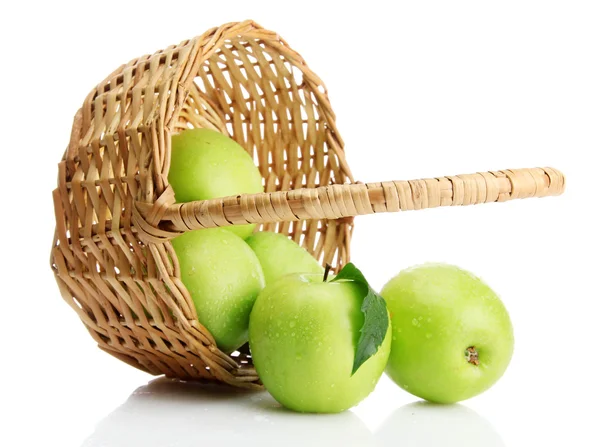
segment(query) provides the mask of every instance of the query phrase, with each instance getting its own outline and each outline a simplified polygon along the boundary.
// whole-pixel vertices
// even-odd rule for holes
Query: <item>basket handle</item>
[[[501,202],[514,199],[560,195],[564,190],[565,182],[563,174],[556,169],[547,168],[536,168],[482,172],[472,174],[416,180],[334,185],[275,192],[251,194],[184,203],[173,203],[172,190],[167,191],[168,197],[162,197],[153,204],[137,202],[137,217],[143,217],[144,232],[153,239],[168,239],[184,231],[241,224],[292,221],[307,219],[337,219],[375,213],[414,210],[444,206],[470,205],[491,202]]]

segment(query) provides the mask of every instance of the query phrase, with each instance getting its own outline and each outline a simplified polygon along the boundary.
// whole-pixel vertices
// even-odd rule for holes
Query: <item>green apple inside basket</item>
[[[324,84],[278,34],[248,21],[215,27],[198,37],[122,65],[91,91],[76,114],[70,141],[59,166],[58,186],[53,193],[57,227],[50,262],[63,298],[75,310],[101,349],[147,373],[188,380],[209,380],[247,388],[267,388],[283,405],[302,411],[331,412],[349,408],[371,392],[385,367],[392,380],[416,395],[436,402],[454,402],[482,392],[501,376],[512,355],[512,329],[506,310],[496,295],[475,276],[446,264],[418,266],[400,273],[378,295],[348,258],[354,215],[484,203],[562,194],[564,175],[552,168],[505,170],[427,179],[357,184],[344,156],[344,147]],[[465,308],[481,322],[471,328],[456,324]],[[429,346],[427,359],[420,354],[423,345]]]

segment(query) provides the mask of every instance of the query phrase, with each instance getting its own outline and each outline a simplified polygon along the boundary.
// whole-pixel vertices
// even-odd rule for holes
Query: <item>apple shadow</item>
[[[505,447],[504,442],[499,434],[489,422],[475,411],[460,404],[444,405],[420,401],[402,406],[391,413],[374,435],[379,446],[400,446],[404,445],[414,447],[443,445],[448,446],[473,447],[477,446],[496,447]]]
[[[134,391],[125,402],[96,424],[94,432],[83,442],[82,447],[123,447],[127,446],[162,447],[170,445],[181,447],[202,445],[207,442],[218,446],[225,445],[264,446],[275,445],[298,446],[329,446],[334,445],[357,446],[375,446],[372,434],[357,415],[349,411],[343,413],[330,415],[300,414],[285,409],[265,391],[246,391],[215,384],[198,384],[181,382],[160,377]]]

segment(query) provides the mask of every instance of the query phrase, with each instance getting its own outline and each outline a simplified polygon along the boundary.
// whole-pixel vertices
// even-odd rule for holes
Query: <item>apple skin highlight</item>
[[[239,237],[233,233],[220,228],[214,228],[187,232],[173,239],[172,243],[180,263],[181,279],[192,297],[200,323],[204,325],[214,337],[218,347],[225,352],[232,352],[248,341],[248,332],[249,316],[255,300],[264,285],[264,278],[261,266],[256,256],[249,246]]]
[[[265,231],[253,233],[246,241],[256,254],[262,266],[266,284],[268,285],[281,277],[293,273],[318,273],[323,274],[324,269],[310,253],[283,234]]]
[[[233,196],[244,193],[259,193],[264,191],[260,172],[250,155],[236,141],[221,133],[208,129],[189,129],[172,136],[170,166],[168,180],[174,191],[177,202],[187,202]],[[245,239],[255,230],[256,224],[225,226],[224,228]]]
[[[393,381],[411,394],[436,403],[453,403],[473,397],[487,390],[503,375],[511,360],[514,344],[513,330],[509,315],[503,303],[490,287],[471,273],[451,265],[430,263],[406,269],[393,278],[383,287],[381,294],[386,301],[391,317],[393,331],[390,356],[386,372]]]
[[[281,405],[296,411],[318,413],[337,413],[352,407],[357,404],[372,392],[384,370],[389,356],[391,337],[391,325],[389,326],[383,343],[375,354],[370,358],[352,375],[353,363],[361,328],[364,322],[361,306],[364,294],[359,286],[349,281],[323,282],[323,274],[290,274],[265,287],[258,297],[250,317],[250,346],[255,367],[266,388]]]

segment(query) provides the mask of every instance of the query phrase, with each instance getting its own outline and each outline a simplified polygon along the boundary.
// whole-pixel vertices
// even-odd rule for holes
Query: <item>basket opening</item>
[[[333,123],[329,123],[327,116],[332,116],[328,103],[323,101],[325,88],[294,53],[270,42],[240,37],[224,41],[200,67],[189,90],[188,96],[174,125],[174,132],[196,127],[210,128],[227,134],[240,143],[253,158],[261,173],[266,192],[315,187],[351,181],[349,173],[344,172],[338,159],[341,148],[331,149]],[[284,233],[302,245],[321,262],[337,262],[337,247],[347,237],[336,231],[327,233],[327,221],[263,224],[258,229]]]
[[[202,108],[191,107],[197,115],[207,114],[209,105],[221,119],[221,124],[213,123],[213,127],[226,132],[246,148],[258,164],[265,180],[272,174],[281,178],[287,173],[293,178],[301,170],[309,171],[312,167],[302,161],[311,161],[322,170],[327,170],[329,149],[326,140],[327,128],[321,108],[312,90],[316,87],[307,83],[301,70],[275,48],[258,41],[227,41],[203,64],[190,90],[206,99]],[[199,123],[192,123],[193,128]]]

